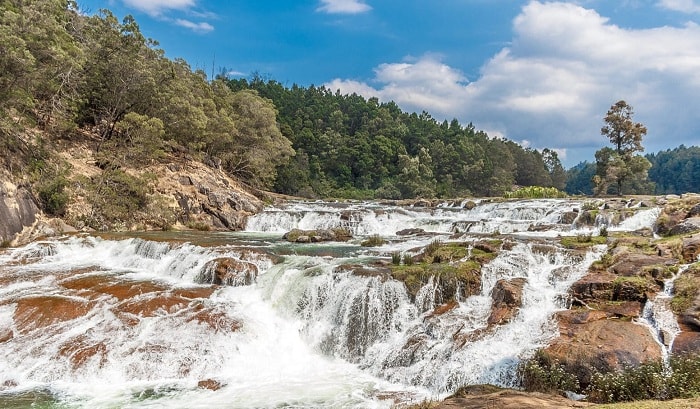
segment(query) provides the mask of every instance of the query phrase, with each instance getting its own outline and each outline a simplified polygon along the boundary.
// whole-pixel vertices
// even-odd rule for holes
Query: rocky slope
[[[207,230],[240,230],[244,225],[246,217],[261,210],[263,206],[262,193],[242,185],[214,165],[210,166],[183,154],[170,154],[164,159],[136,169],[123,169],[124,173],[132,177],[136,188],[144,192],[143,206],[131,208],[116,217],[105,217],[110,201],[118,201],[129,195],[117,192],[110,196],[99,191],[107,184],[104,170],[99,167],[89,137],[79,142],[58,141],[57,160],[65,170],[65,192],[70,198],[60,218],[49,216],[40,210],[41,204],[36,193],[36,186],[42,183],[41,176],[38,181],[26,174],[21,176],[0,172],[0,241],[5,245],[19,245],[43,236],[75,231],[110,230],[192,229]],[[100,208],[96,204],[98,200],[105,202]]]

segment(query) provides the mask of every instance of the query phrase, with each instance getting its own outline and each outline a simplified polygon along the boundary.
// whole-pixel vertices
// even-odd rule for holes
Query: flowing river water
[[[600,245],[585,253],[563,250],[555,237],[597,232],[599,226],[577,231],[568,216],[581,209],[582,203],[566,200],[524,200],[445,205],[437,208],[419,208],[363,203],[350,204],[296,202],[269,208],[249,220],[246,232],[175,232],[59,237],[0,252],[0,358],[0,407],[97,408],[389,408],[399,403],[441,398],[461,385],[483,383],[517,387],[516,366],[558,334],[552,314],[567,307],[566,291],[606,249]],[[360,273],[347,266],[368,266],[381,260],[390,265],[391,254],[414,254],[435,239],[466,243],[496,236],[509,243],[483,268],[480,293],[461,299],[446,312],[435,313],[436,283],[431,280],[412,297],[403,284],[384,275]],[[492,291],[498,279],[525,278],[521,307],[508,324],[488,326]],[[348,228],[355,238],[343,243],[288,243],[281,236],[292,228],[315,229],[336,227]],[[606,225],[609,230],[633,230],[652,226],[659,209],[641,209],[619,225]],[[244,274],[225,285],[210,285],[214,261],[234,263]],[[359,243],[369,235],[380,235],[388,242],[378,247],[362,247]],[[422,229],[424,234],[396,235],[407,228]]]

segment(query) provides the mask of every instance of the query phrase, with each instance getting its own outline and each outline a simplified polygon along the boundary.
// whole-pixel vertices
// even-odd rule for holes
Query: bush
[[[375,247],[380,246],[386,243],[386,240],[385,240],[380,236],[376,234],[370,236],[365,240],[361,242],[361,246],[366,247]]]
[[[37,187],[37,191],[38,197],[43,209],[47,214],[60,217],[64,216],[66,211],[69,200],[69,196],[65,189],[67,187],[68,183],[65,177],[59,174],[58,176],[50,177],[40,183]]]
[[[652,399],[661,400],[696,397],[700,395],[700,356],[696,355],[672,356],[668,369],[660,362],[649,362],[633,368],[629,368],[619,372],[613,372],[604,374],[598,373],[593,376],[590,384],[586,391],[589,401],[599,403],[606,403]]]
[[[542,350],[538,350],[534,357],[522,363],[518,369],[518,373],[521,380],[522,386],[525,390],[532,392],[555,393],[566,391],[579,391],[579,382],[575,375],[568,373],[563,365]]]
[[[401,261],[401,253],[399,252],[392,252],[391,255],[392,264],[395,265],[400,265]]]
[[[563,198],[567,197],[567,194],[553,187],[527,186],[510,192],[506,192],[504,195],[505,198]]]

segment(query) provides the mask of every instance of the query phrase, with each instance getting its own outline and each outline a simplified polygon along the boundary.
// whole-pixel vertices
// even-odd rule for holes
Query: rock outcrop
[[[550,409],[573,408],[583,408],[591,406],[593,404],[570,400],[560,396],[534,392],[530,393],[509,389],[503,389],[488,385],[474,385],[460,388],[452,395],[435,406],[430,406],[436,409],[479,409],[488,408],[511,409]]]
[[[203,267],[202,272],[197,278],[196,281],[203,284],[209,284],[235,286],[243,286],[252,284],[258,276],[258,269],[256,265],[252,263],[228,257],[224,257],[215,259],[209,262]]]
[[[487,321],[489,325],[497,325],[509,322],[517,313],[522,304],[522,296],[523,288],[527,281],[525,278],[514,278],[509,280],[502,279],[498,281],[493,289],[491,294],[492,304],[491,313]]]
[[[304,243],[313,243],[331,241],[346,241],[353,237],[352,236],[351,232],[343,228],[333,228],[331,229],[309,230],[294,229],[284,234],[283,238],[289,242]]]
[[[0,242],[4,245],[20,245],[30,241],[42,235],[50,234],[52,230],[45,222],[41,212],[37,205],[35,199],[27,188],[22,186],[18,186],[8,181],[9,177],[4,177],[0,173]]]

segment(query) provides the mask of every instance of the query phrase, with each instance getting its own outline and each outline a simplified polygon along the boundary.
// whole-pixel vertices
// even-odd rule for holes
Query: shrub
[[[568,373],[563,365],[542,350],[538,350],[534,357],[522,363],[518,368],[518,372],[523,388],[528,391],[537,392],[552,393],[566,391],[579,391],[579,382],[575,375]]]
[[[403,263],[404,265],[409,266],[413,264],[413,257],[409,254],[404,254],[403,257]]]
[[[386,240],[385,240],[380,236],[376,234],[370,236],[365,240],[361,242],[361,246],[366,247],[375,247],[380,246],[386,243]]]
[[[620,402],[651,399],[658,399],[665,395],[664,390],[664,385],[663,366],[658,362],[653,363],[646,363],[634,368],[630,368],[619,372],[601,373],[596,373],[592,376],[590,385],[587,389],[588,400],[597,403],[605,403]]]
[[[401,253],[399,252],[392,252],[391,255],[392,264],[395,265],[400,265],[401,261]]]
[[[68,183],[65,177],[61,175],[56,175],[40,182],[37,188],[38,197],[43,209],[47,214],[60,217],[64,215],[69,201],[69,196],[65,189]]]
[[[523,187],[511,192],[506,192],[504,195],[505,198],[562,198],[567,197],[567,194],[553,187],[531,186]]]
[[[665,368],[661,362],[649,362],[633,368],[628,368],[622,371],[603,374],[601,373],[594,374],[586,391],[589,401],[599,403],[606,403],[653,399],[660,400],[697,397],[700,393],[700,356],[696,355],[683,355],[670,358],[669,369]]]

